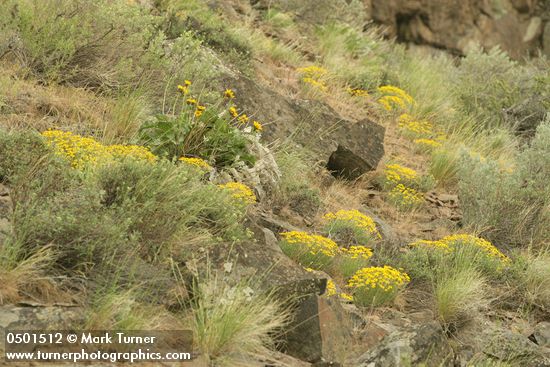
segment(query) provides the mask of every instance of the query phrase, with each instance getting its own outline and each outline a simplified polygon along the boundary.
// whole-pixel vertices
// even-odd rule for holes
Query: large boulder
[[[300,144],[310,150],[334,175],[354,179],[366,172],[375,169],[384,154],[384,140],[385,128],[367,119],[356,122],[345,120],[326,104],[318,101],[294,101],[279,94],[245,77],[227,77],[224,81],[225,86],[230,87],[235,90],[237,95],[236,104],[247,111],[254,111],[254,118],[265,123],[263,137],[268,143],[284,142],[291,138],[293,142]]]

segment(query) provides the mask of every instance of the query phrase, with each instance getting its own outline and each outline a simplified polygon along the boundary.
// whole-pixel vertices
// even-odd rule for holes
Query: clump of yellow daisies
[[[318,66],[312,65],[306,67],[298,68],[297,71],[301,76],[301,82],[310,87],[316,90],[323,92],[328,92],[328,86],[326,80],[328,74],[328,70]]]
[[[308,271],[320,270],[329,273],[336,279],[344,279],[344,291],[339,292],[333,279],[328,281],[325,296],[330,297],[337,296],[342,300],[348,302],[352,301],[362,306],[380,305],[392,301],[395,296],[408,282],[408,275],[399,270],[389,271],[392,267],[385,266],[383,272],[376,272],[377,267],[369,267],[369,261],[373,255],[373,250],[365,245],[374,243],[381,238],[373,219],[357,210],[338,210],[340,211],[326,213],[323,218],[325,222],[324,231],[328,237],[321,235],[298,231],[282,232],[280,246],[285,254],[303,266]],[[335,241],[334,225],[345,227],[357,233],[357,238],[366,241],[362,244],[356,244],[341,246]],[[395,275],[400,274],[400,278]]]
[[[46,130],[41,135],[45,138],[46,144],[54,150],[55,154],[67,160],[75,169],[82,169],[108,163],[114,160],[119,160],[125,158],[154,162],[158,159],[148,148],[136,145],[104,145],[91,137],[85,137],[69,132],[57,130]]]
[[[239,182],[230,182],[218,185],[219,188],[228,191],[234,199],[246,205],[254,204],[257,200],[256,196],[251,188],[244,184]]]
[[[408,111],[412,109],[416,103],[412,96],[402,89],[395,86],[386,85],[378,88],[377,91],[381,96],[378,100],[378,102],[386,111],[391,112],[399,111],[404,112]]]
[[[466,249],[466,251],[470,250],[488,259],[497,261],[505,265],[510,264],[510,259],[489,241],[485,239],[469,234],[453,234],[434,241],[430,240],[420,240],[410,243],[409,247],[413,249],[424,249],[436,251],[440,251],[446,254],[451,254]]]

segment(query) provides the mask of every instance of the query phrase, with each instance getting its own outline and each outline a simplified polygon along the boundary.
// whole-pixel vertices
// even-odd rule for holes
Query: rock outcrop
[[[376,169],[378,163],[384,154],[384,140],[385,128],[367,119],[355,122],[341,118],[333,109],[321,102],[309,100],[305,101],[293,101],[245,77],[227,79],[224,83],[234,89],[237,94],[236,105],[245,107],[250,111],[258,111],[254,118],[269,123],[262,137],[268,142],[284,142],[291,138],[295,142],[305,147],[318,157],[334,175],[350,179],[354,179],[368,171]]]
[[[368,16],[376,23],[385,26],[389,37],[394,37],[400,42],[431,46],[438,49],[443,49],[461,55],[476,43],[486,48],[490,48],[498,45],[515,59],[535,53],[537,49],[542,48],[546,54],[550,56],[550,4],[543,0],[503,0],[497,1],[481,0],[468,0],[462,1],[444,0],[366,0]]]

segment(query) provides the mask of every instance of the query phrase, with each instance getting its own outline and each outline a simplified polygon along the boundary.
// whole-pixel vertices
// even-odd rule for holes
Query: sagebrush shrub
[[[459,188],[461,204],[464,212],[465,223],[485,231],[490,238],[501,241],[506,241],[517,244],[534,242],[541,243],[550,235],[549,227],[550,221],[550,192],[547,183],[550,178],[550,118],[547,117],[545,121],[541,123],[533,140],[517,157],[516,167],[510,170],[502,169],[496,160],[470,156],[464,153],[460,166],[459,177]]]

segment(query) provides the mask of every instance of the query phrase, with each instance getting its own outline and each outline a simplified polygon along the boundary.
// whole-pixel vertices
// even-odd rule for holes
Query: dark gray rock
[[[354,122],[341,118],[330,106],[318,101],[294,101],[258,84],[251,80],[244,77],[234,78],[229,76],[223,83],[232,87],[237,94],[236,105],[246,107],[246,111],[255,111],[254,118],[266,123],[262,138],[269,142],[284,142],[290,137],[295,142],[309,149],[334,175],[354,179],[366,172],[375,169],[384,154],[383,142],[385,133],[385,128],[367,119],[358,122]]]

